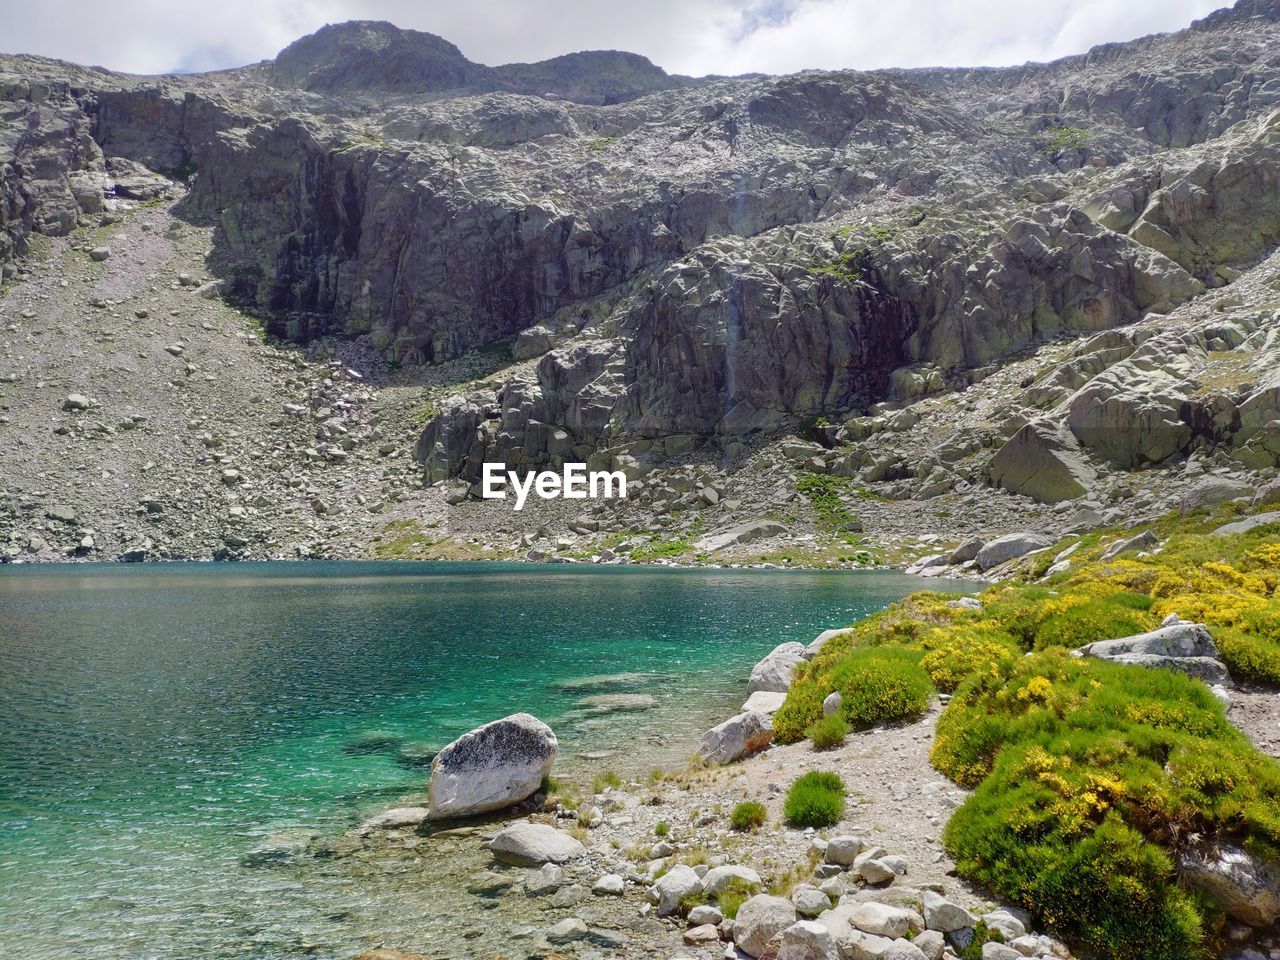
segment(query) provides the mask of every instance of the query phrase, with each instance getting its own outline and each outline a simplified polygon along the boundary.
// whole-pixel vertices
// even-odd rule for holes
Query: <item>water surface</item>
[[[23,958],[349,957],[385,927],[410,938],[423,915],[404,909],[404,895],[334,869],[313,873],[245,866],[242,856],[266,836],[289,830],[337,833],[360,817],[424,786],[430,757],[445,743],[478,724],[523,709],[548,721],[558,734],[566,772],[681,763],[697,730],[737,708],[751,663],[784,639],[808,641],[821,628],[848,622],[928,583],[896,574],[425,563],[321,563],[302,564],[8,567],[0,571],[0,941]],[[630,694],[629,702],[591,699]]]

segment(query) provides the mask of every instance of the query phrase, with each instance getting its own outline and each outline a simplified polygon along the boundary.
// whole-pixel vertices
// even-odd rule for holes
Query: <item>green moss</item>
[[[1056,156],[1069,150],[1080,150],[1084,148],[1092,136],[1087,129],[1077,126],[1052,126],[1043,131],[1040,147],[1041,151],[1052,156]]]
[[[835,773],[819,771],[809,771],[796,780],[791,787],[784,802],[784,815],[787,821],[794,826],[820,828],[830,826],[838,822],[845,810],[845,786],[843,780]]]

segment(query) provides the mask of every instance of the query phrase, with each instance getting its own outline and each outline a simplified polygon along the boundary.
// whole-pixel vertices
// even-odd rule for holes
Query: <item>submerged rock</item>
[[[490,842],[489,849],[499,860],[521,866],[539,866],[550,863],[559,864],[576,859],[586,854],[586,848],[572,836],[549,825],[518,820],[499,831]]]
[[[536,792],[550,773],[558,748],[557,740],[551,728],[527,713],[518,713],[473,730],[444,748],[433,761],[429,789],[430,820],[472,816],[505,808],[521,802]]]

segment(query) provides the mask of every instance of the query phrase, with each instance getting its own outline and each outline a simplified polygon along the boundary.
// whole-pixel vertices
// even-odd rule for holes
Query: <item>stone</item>
[[[676,912],[685,898],[703,890],[702,880],[692,868],[684,864],[675,864],[649,888],[649,899],[655,904],[659,916],[666,916]]]
[[[685,944],[693,946],[704,946],[719,942],[719,930],[718,925],[708,923],[686,929],[683,933],[682,938]]]
[[[762,883],[761,878],[757,872],[751,868],[737,865],[723,865],[710,868],[702,879],[703,892],[710,898],[715,898],[735,884],[741,884],[751,888],[758,888]]]
[[[855,875],[859,876],[869,884],[873,885],[892,881],[897,876],[896,872],[879,857],[884,855],[883,850],[874,850],[861,854],[857,857],[851,870]]]
[[[975,560],[982,549],[985,545],[985,541],[979,538],[972,538],[965,541],[955,548],[948,558],[948,565],[959,565]]]
[[[984,571],[1037,550],[1044,549],[1052,545],[1050,538],[1039,534],[1027,533],[1014,533],[1000,537],[985,544],[974,558],[979,569]]]
[[[988,465],[988,472],[993,485],[1044,503],[1055,503],[1078,498],[1086,494],[1097,480],[1096,472],[1087,464],[1074,438],[1064,425],[1042,420],[1024,425],[997,452]]]
[[[983,944],[981,955],[982,960],[1022,960],[1022,954],[1014,948],[1006,944],[993,941],[989,941]]]
[[[865,841],[860,837],[849,835],[841,835],[829,839],[824,854],[824,859],[826,863],[847,867],[852,866],[859,855],[866,847]]]
[[[623,877],[617,874],[606,874],[598,879],[592,886],[592,891],[598,895],[621,896],[625,891],[625,882]]]
[[[1255,494],[1255,487],[1247,482],[1219,477],[1208,477],[1195,484],[1181,499],[1179,505],[1182,512],[1186,513],[1234,500],[1247,498],[1252,499]]]
[[[1178,863],[1180,877],[1185,884],[1215,900],[1229,916],[1255,927],[1268,927],[1280,918],[1280,865],[1261,860],[1239,846],[1202,844],[1180,852]]]
[[[770,718],[761,712],[748,712],[732,717],[703,734],[695,748],[698,757],[705,763],[723,765],[762,750],[772,742],[773,732]]]
[[[942,960],[946,946],[945,939],[942,933],[933,929],[929,929],[915,936],[912,942],[923,954],[927,960]]]
[[[804,655],[804,659],[809,660],[813,659],[831,639],[849,632],[849,628],[836,628],[825,630],[821,633],[805,647]]]
[[[751,694],[742,706],[741,712],[757,712],[771,716],[780,709],[786,698],[786,693],[758,690]]]
[[[587,849],[572,836],[549,825],[527,821],[517,821],[501,829],[489,843],[489,849],[499,860],[521,866],[539,866],[546,863],[565,863],[583,856]]]
[[[823,891],[811,885],[805,884],[800,884],[790,892],[790,898],[800,916],[807,918],[814,918],[831,907],[831,900]]]
[[[923,915],[926,928],[933,931],[948,933],[975,926],[977,919],[972,913],[938,893],[926,890],[923,895]]]
[[[748,521],[705,536],[696,543],[695,548],[701,552],[715,552],[731,546],[748,544],[759,540],[782,535],[789,532],[787,527],[774,521]]]
[[[733,932],[736,945],[751,958],[761,957],[772,938],[797,921],[796,911],[790,901],[783,898],[760,893],[750,898],[741,905],[735,918]]]
[[[82,394],[76,393],[70,393],[64,400],[62,406],[63,410],[75,412],[85,411],[92,407],[92,401],[87,397]]]
[[[584,921],[576,917],[570,917],[556,923],[547,934],[548,939],[553,943],[566,943],[574,941],[588,939],[590,932],[588,926]]]
[[[867,933],[885,937],[892,940],[904,937],[912,927],[913,912],[903,908],[875,902],[864,902],[856,907],[849,915],[849,922],[855,927]]]
[[[564,884],[566,877],[565,869],[553,862],[547,862],[526,878],[525,885],[526,892],[532,895],[539,895],[553,892],[558,889]]]
[[[549,775],[558,749],[557,738],[548,726],[527,713],[517,713],[472,730],[441,750],[432,762],[428,793],[432,819],[466,817],[506,808],[526,799],[536,792]]]
[[[1014,939],[1026,933],[1026,920],[1009,909],[1002,908],[981,915],[981,920],[986,923],[988,928],[999,931],[1006,941]]]
[[[401,807],[391,809],[378,814],[366,820],[361,826],[361,831],[369,831],[387,829],[404,829],[416,827],[422,824],[429,816],[429,810],[424,807]]]
[[[779,645],[755,665],[752,671],[748,685],[748,694],[760,691],[785,693],[791,686],[794,669],[805,660],[805,646],[796,642],[788,642]]]
[[[95,262],[103,262],[110,258],[111,252],[109,248],[104,246],[100,246],[91,249],[89,253],[90,259]]]
[[[1280,524],[1280,512],[1265,512],[1243,519],[1231,522],[1218,527],[1211,532],[1216,536],[1231,536],[1249,532],[1262,527]]]
[[[824,717],[834,716],[841,711],[843,703],[843,698],[840,691],[833,691],[824,698],[822,705],[822,712]]]
[[[784,929],[781,933],[781,938],[776,960],[840,960],[840,954],[830,932],[821,924],[808,920],[801,920]]]
[[[1100,559],[1106,561],[1127,552],[1146,551],[1152,550],[1159,544],[1159,540],[1152,532],[1147,530],[1127,538],[1122,538],[1109,545],[1103,552]]]
[[[1078,653],[1118,663],[1179,670],[1213,685],[1228,680],[1228,671],[1208,630],[1203,624],[1177,623],[1147,633],[1121,638],[1094,642],[1078,649]]]
[[[706,924],[718,925],[723,922],[724,916],[718,907],[707,904],[699,904],[690,910],[687,917],[688,926],[694,927]]]

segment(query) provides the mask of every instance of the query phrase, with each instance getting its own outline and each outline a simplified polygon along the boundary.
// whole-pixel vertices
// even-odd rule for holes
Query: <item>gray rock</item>
[[[849,835],[841,835],[829,839],[824,854],[825,862],[845,867],[852,866],[857,858],[866,847],[866,843],[861,837]]]
[[[751,958],[762,956],[771,939],[797,921],[796,911],[790,901],[780,897],[762,894],[751,897],[741,905],[735,918],[733,932],[736,945]]]
[[[925,891],[923,895],[923,914],[925,925],[929,930],[947,933],[975,926],[977,918],[966,909],[933,891]]]
[[[431,819],[472,816],[509,807],[531,796],[550,774],[558,746],[555,735],[548,726],[529,714],[518,713],[473,730],[444,748],[433,760],[428,788]]]
[[[1028,533],[1014,533],[1000,537],[985,544],[977,554],[975,560],[978,568],[984,571],[1037,550],[1044,549],[1052,545],[1052,540],[1044,535]]]
[[[1047,421],[1038,421],[1025,425],[1006,442],[991,460],[987,470],[994,485],[1045,503],[1055,503],[1084,496],[1097,480],[1096,473],[1086,462],[1074,438],[1064,426]]]
[[[1210,633],[1203,624],[1178,623],[1146,633],[1123,638],[1095,642],[1079,648],[1080,654],[1125,664],[1174,669],[1202,679],[1209,683],[1221,683],[1228,679],[1228,673]]]
[[[692,868],[684,864],[676,864],[654,883],[649,892],[650,900],[656,905],[659,916],[666,916],[676,912],[679,908],[683,899],[703,890],[702,880]]]
[[[724,921],[724,917],[720,909],[708,904],[700,904],[690,910],[687,918],[688,926],[693,927],[709,924],[717,926]]]
[[[816,887],[806,884],[800,884],[790,892],[790,898],[800,916],[807,918],[814,918],[831,907],[831,901],[827,894]]]
[[[598,879],[592,886],[592,891],[599,895],[621,896],[625,891],[625,882],[622,876],[615,874],[606,874]]]
[[[1218,527],[1212,531],[1213,535],[1220,536],[1230,536],[1245,533],[1266,526],[1280,524],[1280,512],[1265,512],[1240,520],[1231,522]]]
[[[771,521],[747,521],[710,534],[698,541],[696,547],[699,551],[714,552],[732,546],[749,544],[760,540],[785,534],[789,531],[784,525]]]
[[[1127,552],[1144,551],[1153,550],[1159,543],[1159,539],[1149,530],[1135,534],[1131,537],[1119,539],[1107,547],[1101,555],[1101,560],[1106,561]]]
[[[1184,513],[1234,500],[1253,497],[1256,492],[1254,486],[1246,482],[1222,477],[1210,477],[1202,480],[1183,496],[1180,502],[1180,508]]]
[[[521,866],[538,866],[548,863],[561,864],[578,858],[586,854],[586,848],[570,835],[548,825],[526,821],[517,821],[501,829],[489,843],[489,849],[499,860]]]
[[[757,712],[771,716],[780,709],[786,698],[786,693],[761,690],[752,693],[740,708],[742,713]]]
[[[778,960],[840,960],[840,953],[829,931],[821,924],[808,920],[801,920],[786,928],[781,933],[781,940],[777,955]]]
[[[695,748],[697,754],[706,764],[726,764],[764,749],[772,742],[773,732],[770,718],[761,712],[740,713],[703,734]]]
[[[825,717],[833,716],[839,713],[843,705],[843,699],[840,691],[833,691],[824,698],[822,705],[822,712]]]
[[[913,927],[913,921],[918,920],[914,912],[897,906],[874,902],[865,902],[855,907],[849,914],[849,922],[855,927],[865,932],[893,940],[904,937]],[[923,927],[917,922],[914,924],[918,929]]]
[[[751,868],[737,865],[723,865],[710,868],[702,879],[703,890],[708,897],[716,897],[735,884],[742,884],[752,888],[758,888],[762,883],[761,878],[757,872]]]
[[[748,686],[748,693],[760,691],[785,693],[791,686],[794,669],[805,660],[805,646],[796,642],[787,642],[777,646],[753,667]]]
[[[401,807],[391,809],[378,814],[365,821],[361,826],[361,831],[367,831],[387,829],[403,829],[416,827],[422,824],[429,816],[429,809],[422,807]]]
[[[1206,844],[1189,848],[1180,853],[1178,863],[1180,876],[1183,882],[1214,900],[1229,916],[1255,927],[1267,927],[1280,919],[1280,868],[1275,864],[1262,861],[1240,847],[1229,845],[1214,846]]]

